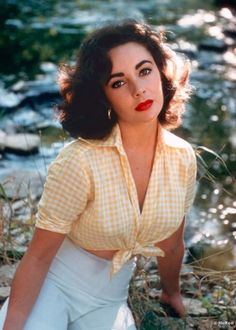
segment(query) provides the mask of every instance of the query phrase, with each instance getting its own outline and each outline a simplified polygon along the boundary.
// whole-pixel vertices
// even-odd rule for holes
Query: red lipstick
[[[149,99],[145,101],[140,103],[135,109],[137,111],[145,111],[149,109],[153,103],[153,102],[154,101]]]

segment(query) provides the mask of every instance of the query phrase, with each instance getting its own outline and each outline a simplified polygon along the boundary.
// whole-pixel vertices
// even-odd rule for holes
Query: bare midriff
[[[114,255],[118,250],[89,250],[85,249],[86,251],[99,257],[107,260],[112,260],[112,259]]]

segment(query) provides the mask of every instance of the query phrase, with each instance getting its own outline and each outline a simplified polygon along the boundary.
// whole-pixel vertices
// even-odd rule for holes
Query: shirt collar
[[[124,153],[124,149],[123,147],[120,129],[118,124],[115,124],[115,125],[112,129],[111,133],[106,137],[102,139],[86,139],[79,137],[79,141],[80,140],[88,144],[92,145],[96,147],[115,147],[121,152],[119,153]],[[165,131],[159,122],[158,123],[158,127],[157,144],[160,149],[163,144],[164,138],[164,131]]]

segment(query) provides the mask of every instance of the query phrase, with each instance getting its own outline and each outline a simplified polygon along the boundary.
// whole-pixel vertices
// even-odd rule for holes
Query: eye
[[[111,86],[113,88],[120,88],[123,84],[124,86],[124,81],[118,80],[119,81],[115,81]]]
[[[149,75],[152,70],[149,68],[144,68],[140,71],[140,75],[143,76]]]

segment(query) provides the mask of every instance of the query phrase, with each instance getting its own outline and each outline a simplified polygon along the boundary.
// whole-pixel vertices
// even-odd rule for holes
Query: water
[[[45,173],[45,169],[65,142],[66,136],[59,130],[51,111],[52,105],[59,100],[56,78],[57,65],[63,62],[73,62],[82,38],[90,31],[106,22],[124,18],[135,18],[166,30],[169,43],[172,48],[185,54],[191,59],[192,67],[191,83],[195,88],[192,99],[187,107],[182,128],[177,130],[177,133],[187,139],[198,150],[199,156],[198,190],[195,203],[189,218],[186,235],[187,245],[196,256],[206,256],[208,252],[213,253],[229,250],[223,254],[225,262],[207,263],[214,268],[236,268],[235,246],[236,234],[236,206],[235,202],[236,184],[234,179],[236,170],[236,60],[234,50],[236,42],[234,38],[225,32],[233,18],[232,10],[213,7],[212,1],[203,1],[200,6],[198,1],[180,1],[163,0],[129,1],[127,9],[127,1],[120,0],[112,1],[71,0],[66,2],[60,1],[6,1],[1,5],[0,64],[0,76],[2,81],[0,97],[1,127],[5,130],[42,131],[42,144],[40,154],[28,157],[21,157],[4,153],[0,166],[0,170],[12,168],[17,169],[32,169],[37,163],[37,168]],[[198,146],[203,146],[215,151],[210,153]],[[204,160],[208,168],[206,169],[200,157]]]

